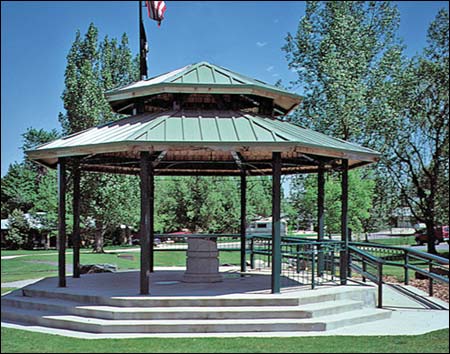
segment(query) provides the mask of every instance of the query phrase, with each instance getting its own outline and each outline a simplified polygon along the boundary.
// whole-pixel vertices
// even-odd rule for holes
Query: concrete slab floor
[[[353,335],[364,336],[418,335],[449,327],[448,303],[435,298],[430,297],[422,291],[412,287],[406,287],[425,298],[447,309],[441,310],[429,310],[424,305],[386,285],[383,289],[384,307],[392,311],[392,316],[388,319],[349,326],[324,332],[286,332],[218,333],[188,333],[168,334],[128,333],[102,334],[86,333],[19,324],[1,323],[5,327],[87,339],[120,338],[190,338],[213,337],[291,337],[318,336],[349,336]],[[266,275],[243,277],[236,273],[234,268],[220,268],[224,272],[224,281],[220,283],[204,284],[181,283],[181,278],[184,268],[177,269],[169,268],[157,268],[155,273],[151,274],[151,293],[150,298],[155,297],[181,296],[258,297],[272,296],[289,297],[307,293],[330,291],[339,291],[342,287],[331,284],[327,286],[320,286],[315,290],[311,290],[310,286],[306,286],[293,282],[289,288],[285,288],[281,294],[275,295],[270,294],[270,276]],[[68,288],[57,288],[57,278],[48,278],[28,286],[29,288],[81,294],[88,294],[104,296],[136,297],[143,298],[138,294],[139,272],[129,272],[107,273],[84,275],[79,279],[67,278]],[[349,282],[349,287],[360,287],[360,284]]]

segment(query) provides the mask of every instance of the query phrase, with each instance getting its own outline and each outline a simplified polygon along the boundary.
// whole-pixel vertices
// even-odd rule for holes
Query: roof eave
[[[279,101],[283,99],[289,101],[288,105],[284,104],[283,108],[291,110],[297,106],[302,100],[302,96],[288,92],[259,86],[251,84],[242,84],[238,85],[228,84],[215,84],[161,83],[153,85],[126,89],[104,94],[108,100],[112,105],[115,101],[131,99],[163,93],[193,93],[216,94],[252,94],[270,98]]]

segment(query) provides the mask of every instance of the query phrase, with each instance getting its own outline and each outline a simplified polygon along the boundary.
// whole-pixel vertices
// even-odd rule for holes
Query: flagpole
[[[146,37],[145,32],[144,34],[145,29],[143,25],[142,12],[142,0],[138,0],[139,6],[139,40],[140,46],[139,44],[140,58],[140,79],[145,81],[147,74],[146,51]]]

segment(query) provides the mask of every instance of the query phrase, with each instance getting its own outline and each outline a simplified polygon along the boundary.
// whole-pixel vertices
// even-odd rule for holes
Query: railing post
[[[366,282],[366,278],[365,275],[367,268],[367,264],[363,258],[362,261],[362,266],[363,272],[362,279],[364,283]]]
[[[378,265],[378,308],[382,308],[383,298],[383,265],[384,264],[380,263]]]
[[[299,274],[301,270],[300,265],[300,246],[298,243],[296,246],[296,273]]]
[[[254,269],[255,267],[255,263],[254,246],[254,238],[255,237],[251,236],[250,241],[250,265],[251,269]]]
[[[311,288],[314,289],[315,287],[315,261],[316,257],[315,256],[315,252],[314,247],[312,247],[311,256],[311,278],[312,276],[311,283]]]
[[[404,279],[405,285],[408,285],[409,283],[409,258],[408,251],[405,250],[404,253],[404,266],[405,270]]]
[[[429,296],[433,296],[433,280],[431,276],[430,277],[429,275]],[[430,259],[429,264],[429,271],[430,275],[431,275],[432,271],[432,262]]]

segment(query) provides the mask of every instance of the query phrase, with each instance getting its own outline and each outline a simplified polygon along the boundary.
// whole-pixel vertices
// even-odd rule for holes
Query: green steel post
[[[366,282],[366,279],[365,274],[367,270],[367,265],[364,259],[362,257],[362,263],[363,277],[362,275],[363,282]]]
[[[140,169],[140,180],[141,202],[140,238],[141,255],[140,264],[140,295],[148,295],[149,293],[150,258],[150,227],[151,219],[150,215],[149,190],[150,186],[149,171],[150,160],[148,151],[141,152]]]
[[[348,160],[344,159],[343,158],[342,162],[341,197],[341,238],[343,242],[343,250],[340,254],[340,281],[341,285],[347,285],[348,267]]]
[[[280,293],[281,273],[281,234],[280,213],[281,205],[281,152],[272,152],[272,169],[273,173],[272,178],[272,280],[272,293]]]
[[[251,237],[250,240],[250,266],[253,270],[255,267],[255,263],[254,246],[254,237]]]
[[[57,167],[58,189],[58,276],[59,274],[58,283],[59,287],[66,287],[66,262],[65,258],[66,242],[66,176],[66,158],[59,158]]]
[[[378,308],[382,308],[383,298],[383,267],[382,263],[379,263],[378,266]]]
[[[409,256],[407,251],[405,249],[404,254],[405,258],[404,262],[405,272],[404,276],[405,280],[405,285],[408,285],[409,283]]]
[[[72,234],[73,252],[73,278],[80,278],[80,173],[79,162],[76,158],[73,161],[73,168],[72,172],[73,180],[73,230]]]
[[[431,276],[429,276],[429,296],[433,296],[433,280]],[[432,262],[430,259],[429,264],[429,272],[431,275],[432,271]]]
[[[154,272],[154,214],[154,174],[153,163],[149,161],[148,167],[149,191],[148,189],[149,197],[148,201],[149,203],[149,213],[150,219],[149,228],[150,242],[149,246],[150,250],[149,259],[149,268],[150,272]]]
[[[311,256],[311,277],[312,275],[311,284],[311,289],[314,289],[315,287],[315,258],[316,260],[314,249],[312,249]]]
[[[324,210],[325,188],[325,183],[324,166],[322,162],[320,162],[318,170],[318,194],[317,198],[318,222],[318,227],[317,242],[323,242],[324,238]],[[324,268],[324,257],[321,244],[318,244],[318,261],[317,274],[320,278],[323,274]]]
[[[296,245],[296,254],[297,252],[296,259],[296,272],[299,273],[300,273],[301,270],[300,265],[300,245]]]
[[[241,183],[240,187],[241,205],[240,226],[241,248],[240,246],[241,252],[240,254],[241,270],[242,273],[246,272],[246,194],[247,184],[245,172],[241,172]],[[243,274],[240,275],[243,276]]]

